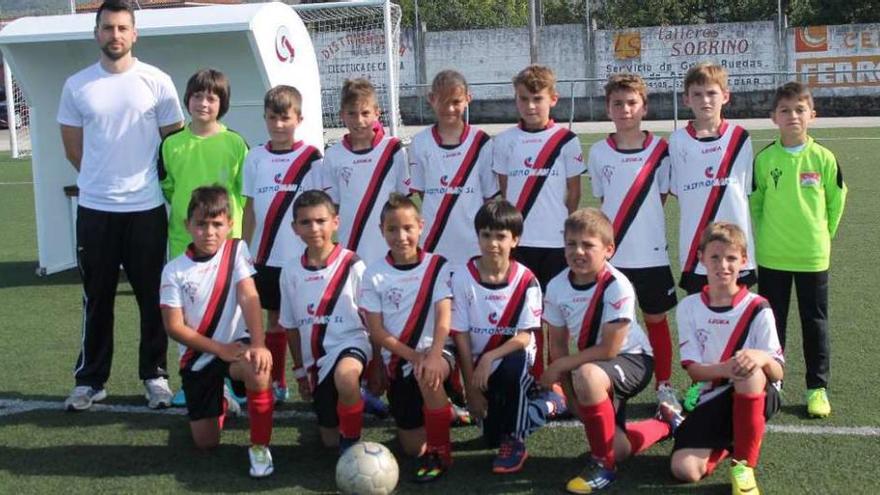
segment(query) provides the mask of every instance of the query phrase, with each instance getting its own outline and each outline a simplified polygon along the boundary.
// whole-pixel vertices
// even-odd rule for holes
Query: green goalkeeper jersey
[[[243,211],[242,184],[243,165],[248,149],[247,143],[240,135],[221,124],[221,131],[208,137],[198,136],[192,133],[189,125],[165,138],[162,142],[158,163],[159,176],[163,193],[170,206],[169,226],[168,235],[171,260],[184,253],[191,240],[184,223],[192,191],[199,186],[219,184],[225,187],[229,193],[233,229],[230,235],[240,239]]]
[[[753,179],[755,188],[750,198],[750,207],[756,242],[757,265],[779,270],[803,272],[825,271],[829,268],[831,239],[835,236],[843,212],[847,190],[841,171],[831,151],[808,137],[803,149],[793,152],[785,149],[778,139],[759,152],[755,159]]]

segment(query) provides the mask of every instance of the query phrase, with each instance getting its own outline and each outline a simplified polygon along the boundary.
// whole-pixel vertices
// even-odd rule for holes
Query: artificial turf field
[[[82,292],[74,270],[42,278],[35,277],[36,245],[30,161],[10,159],[0,154],[0,308],[0,340],[3,344],[0,378],[0,494],[228,492],[333,493],[336,453],[322,448],[308,405],[294,400],[277,408],[272,450],[276,474],[258,482],[247,476],[247,420],[230,420],[220,448],[206,455],[193,450],[183,410],[171,410],[158,414],[146,408],[136,370],[137,326],[136,303],[126,283],[120,284],[116,315],[116,352],[105,405],[77,414],[62,412],[62,402],[73,386],[72,369],[79,348]],[[770,421],[756,478],[764,493],[877,493],[880,488],[880,398],[876,360],[880,354],[880,335],[874,322],[880,305],[877,289],[880,230],[876,216],[880,209],[875,167],[880,145],[880,128],[817,129],[811,134],[836,153],[849,189],[848,205],[833,247],[831,285],[832,376],[830,394],[833,412],[826,421],[805,418],[803,362],[796,304],[791,309],[783,410]],[[507,476],[491,475],[490,463],[495,451],[484,449],[475,426],[453,429],[455,465],[443,479],[426,487],[407,481],[415,464],[401,455],[394,440],[393,423],[366,418],[365,439],[383,442],[396,452],[402,469],[398,493],[561,493],[565,481],[580,470],[586,450],[582,428],[569,422],[541,430],[528,440],[530,457],[521,473]],[[681,486],[668,473],[669,440],[622,464],[610,493],[729,493],[728,472],[725,467],[697,485]],[[653,414],[654,398],[650,387],[630,403],[630,418],[639,419]],[[666,207],[672,263],[677,265],[677,206],[673,198]],[[771,131],[753,131],[755,150],[761,149],[775,134]],[[685,373],[676,367],[672,379],[681,390],[687,385]],[[581,135],[585,150],[602,135]],[[595,204],[584,179],[583,205]],[[175,368],[176,345],[169,345],[169,367]],[[179,378],[172,368],[172,386],[179,386]]]

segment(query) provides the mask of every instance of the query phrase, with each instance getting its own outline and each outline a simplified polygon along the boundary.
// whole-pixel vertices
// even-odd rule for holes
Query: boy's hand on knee
[[[217,356],[226,362],[231,363],[239,361],[245,354],[248,348],[246,345],[240,342],[230,342],[232,343],[218,344],[220,348]]]
[[[479,419],[484,419],[487,414],[488,405],[485,397],[481,390],[473,386],[468,386],[466,397],[467,407],[472,416]]]
[[[558,359],[546,367],[542,374],[540,382],[541,386],[548,390],[552,387],[552,385],[560,380],[561,374],[559,366],[553,366],[558,363],[559,363]]]
[[[763,352],[751,349],[737,351],[732,359],[735,363],[734,372],[741,378],[746,378],[752,375],[755,371],[760,369],[766,364],[767,354]]]
[[[244,358],[253,365],[254,372],[257,374],[267,373],[271,371],[272,363],[272,358],[271,353],[266,347],[250,347],[244,354]]]
[[[488,388],[488,381],[491,374],[491,365],[492,361],[484,358],[485,359],[481,359],[474,371],[472,379],[472,385],[480,391],[486,391]]]
[[[311,385],[307,376],[297,378],[297,386],[299,394],[302,400],[307,401],[312,401],[312,396]]]
[[[438,390],[443,381],[443,375],[446,367],[445,360],[441,357],[427,352],[422,359],[420,373],[416,375],[421,377],[424,383],[432,390]]]

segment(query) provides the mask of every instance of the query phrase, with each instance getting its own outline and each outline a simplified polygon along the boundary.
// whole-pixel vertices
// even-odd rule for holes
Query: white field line
[[[0,182],[0,186],[25,185],[30,185],[34,183],[31,181],[22,181],[20,182]]]
[[[767,431],[773,433],[783,433],[807,435],[826,435],[868,437],[880,437],[880,427],[861,426],[857,427],[781,425],[767,424]],[[63,402],[41,401],[30,401],[18,399],[0,399],[0,418],[37,410],[58,411],[64,411]],[[89,412],[83,414],[97,412],[134,414],[147,414],[181,416],[185,416],[186,408],[173,408],[158,410],[153,410],[143,406],[94,404]],[[279,419],[315,419],[313,412],[285,410],[287,411],[275,411],[274,418]],[[546,427],[555,428],[580,428],[583,424],[574,420],[550,422]]]

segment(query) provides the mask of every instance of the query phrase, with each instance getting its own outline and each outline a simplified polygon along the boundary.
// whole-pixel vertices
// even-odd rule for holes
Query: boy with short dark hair
[[[577,209],[581,193],[580,177],[585,171],[580,141],[572,131],[555,123],[549,115],[558,100],[555,75],[549,67],[531,64],[513,78],[516,106],[521,119],[518,125],[501,133],[494,138],[493,169],[498,175],[501,194],[517,207],[524,219],[524,227],[521,241],[514,252],[515,258],[535,274],[543,291],[548,281],[565,268],[562,228],[566,216]],[[536,332],[538,351],[534,374],[539,378],[543,368],[543,330]]]
[[[654,364],[648,339],[635,318],[635,291],[625,276],[608,262],[615,250],[614,231],[611,222],[600,210],[586,207],[573,213],[565,221],[565,252],[568,268],[551,280],[544,301],[544,320],[549,324],[550,362],[542,377],[545,387],[560,380],[568,397],[568,404],[575,404],[591,450],[591,460],[580,475],[568,481],[566,491],[578,494],[592,493],[607,488],[616,478],[616,463],[648,448],[661,439],[666,438],[682,419],[672,403],[662,403],[660,409],[665,422],[653,419],[632,423],[626,423],[626,404],[628,399],[638,394],[650,381]],[[569,350],[569,341],[578,349],[573,355]]]
[[[192,119],[187,126],[167,136],[162,142],[157,166],[163,192],[170,207],[169,222],[169,256],[172,260],[183,253],[192,240],[186,228],[186,210],[193,190],[198,186],[217,184],[224,186],[229,193],[230,217],[233,222],[231,234],[233,238],[241,238],[243,200],[242,195],[243,164],[248,151],[248,145],[242,136],[226,127],[220,120],[228,111],[231,93],[228,79],[222,72],[211,68],[199,70],[188,79],[184,97],[184,105]]]
[[[744,231],[734,223],[718,222],[705,227],[698,246],[700,260],[706,268],[708,283],[699,294],[690,295],[681,301],[676,311],[682,365],[692,380],[701,384],[699,399],[696,406],[676,431],[671,466],[673,475],[681,481],[694,482],[711,473],[720,461],[732,453],[731,478],[734,494],[758,494],[754,473],[758,460],[766,422],[780,407],[779,387],[783,378],[783,356],[776,332],[773,313],[767,301],[739,284],[739,271],[748,264],[747,241]]]
[[[264,119],[270,142],[250,150],[245,161],[243,187],[245,199],[243,238],[252,243],[256,271],[255,282],[259,293],[261,305],[268,313],[266,344],[273,356],[272,387],[276,401],[283,401],[289,398],[285,375],[285,363],[288,344],[286,332],[277,328],[281,299],[279,285],[281,268],[287,261],[300,255],[306,246],[287,226],[293,221],[291,205],[296,197],[306,190],[321,188],[321,152],[314,147],[296,139],[295,132],[302,120],[302,95],[292,86],[280,85],[268,90],[264,98]]]
[[[281,307],[279,325],[291,334],[291,350],[300,394],[303,399],[312,401],[317,417],[322,441],[326,447],[338,447],[342,453],[361,438],[364,405],[360,391],[361,376],[373,352],[356,301],[365,266],[356,254],[333,242],[333,237],[340,224],[333,200],[324,191],[310,190],[297,197],[293,205],[293,229],[306,245],[305,252],[285,263],[281,273]]]
[[[381,233],[376,227],[379,223],[379,211],[391,192],[409,193],[409,168],[404,148],[398,138],[386,135],[379,119],[381,114],[375,89],[368,79],[360,78],[346,81],[341,91],[341,118],[349,132],[339,142],[327,149],[325,159],[324,188],[339,207],[340,226],[339,241],[346,248],[357,253],[368,264],[384,257],[387,247]]]
[[[536,348],[533,333],[541,324],[542,303],[540,286],[532,271],[510,257],[523,232],[523,217],[515,206],[505,200],[492,200],[483,205],[476,214],[474,223],[482,255],[471,259],[463,269],[456,270],[452,277],[453,307],[451,329],[466,387],[467,404],[472,416],[482,421],[483,437],[491,447],[500,445],[499,452],[493,462],[493,473],[512,473],[520,471],[528,456],[525,444],[526,437],[544,424],[549,415],[564,412],[564,398],[553,392],[548,392],[540,399],[530,400],[527,394],[533,382],[530,369],[535,359]]]
[[[605,87],[607,113],[615,124],[615,132],[590,148],[588,163],[593,195],[600,199],[602,212],[612,219],[614,232],[614,254],[611,262],[633,285],[645,322],[655,361],[655,384],[659,403],[665,402],[680,410],[675,392],[670,383],[672,368],[672,345],[666,313],[677,304],[675,284],[669,262],[664,213],[664,206],[669,187],[669,156],[667,140],[640,129],[641,121],[647,114],[647,84],[636,74],[616,74],[610,77]]]
[[[444,386],[454,367],[454,357],[445,347],[449,333],[451,307],[450,266],[444,257],[426,252],[418,247],[424,223],[415,204],[407,197],[393,192],[382,209],[380,227],[390,250],[384,259],[372,263],[365,272],[359,299],[373,343],[381,348],[388,383],[388,394],[400,441],[406,454],[421,457],[416,476],[416,482],[430,482],[441,476],[452,463],[450,435],[452,412]]]
[[[798,82],[789,82],[778,88],[774,97],[771,119],[779,127],[780,137],[759,152],[755,159],[754,180],[755,190],[750,199],[752,219],[756,234],[756,247],[759,276],[759,293],[767,299],[774,311],[780,343],[784,349],[792,280],[795,284],[803,336],[803,348],[806,365],[807,413],[814,417],[828,417],[831,409],[826,390],[830,368],[830,346],[828,330],[828,291],[831,241],[836,234],[843,213],[847,191],[840,168],[833,153],[808,135],[808,127],[816,116],[809,88]]]
[[[704,62],[689,68],[684,80],[684,102],[693,112],[694,118],[686,127],[673,132],[669,139],[669,152],[671,161],[670,192],[678,198],[680,213],[679,240],[679,255],[682,274],[678,285],[689,294],[698,293],[706,283],[705,267],[700,264],[697,252],[702,232],[712,221],[729,221],[735,223],[744,231],[747,241],[747,263],[740,272],[741,283],[751,286],[757,281],[753,252],[753,239],[749,214],[748,197],[752,189],[752,175],[753,155],[749,133],[741,126],[728,123],[722,116],[723,105],[729,101],[730,93],[727,83],[727,72],[720,65]]]
[[[187,227],[193,239],[186,253],[169,262],[163,269],[160,296],[163,321],[169,336],[180,343],[180,370],[193,439],[198,448],[209,449],[218,445],[228,407],[236,407],[230,397],[224,397],[224,378],[231,378],[234,389],[246,393],[252,445],[249,451],[251,477],[265,477],[273,473],[272,458],[268,448],[272,430],[273,403],[270,385],[271,354],[264,345],[264,334],[257,293],[252,279],[253,271],[246,243],[227,238],[232,225],[228,195],[222,185],[195,188],[187,212]]]

